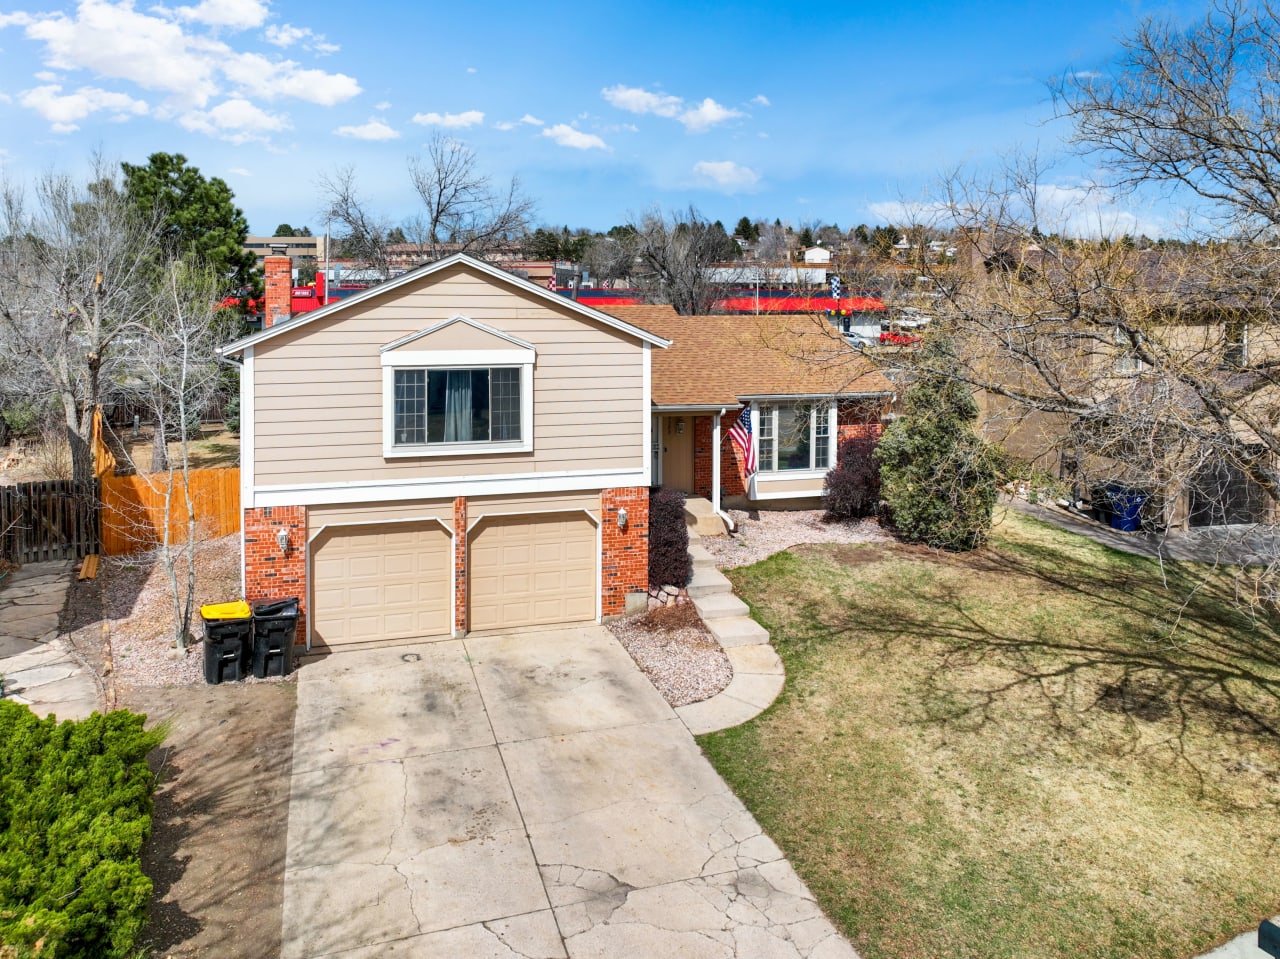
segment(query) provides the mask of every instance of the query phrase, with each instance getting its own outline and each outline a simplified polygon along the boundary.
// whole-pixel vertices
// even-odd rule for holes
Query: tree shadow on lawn
[[[1194,776],[1203,795],[1207,774],[1202,737],[1232,745],[1237,754],[1280,747],[1280,641],[1272,618],[1242,609],[1235,603],[1230,572],[1189,564],[1166,564],[1163,570],[1152,560],[1124,555],[1081,552],[1021,542],[964,556],[896,546],[879,552],[881,562],[923,561],[952,572],[894,585],[864,575],[865,549],[857,560],[859,582],[842,600],[812,605],[790,631],[800,645],[844,643],[875,647],[888,661],[903,660],[905,639],[920,653],[921,678],[914,687],[920,723],[973,730],[992,723],[1045,722],[1056,737],[1071,737],[1090,725],[1107,726],[1107,718],[1120,718],[1124,737],[1109,744],[1122,755],[1164,748]],[[841,562],[840,551],[813,546],[830,561]]]

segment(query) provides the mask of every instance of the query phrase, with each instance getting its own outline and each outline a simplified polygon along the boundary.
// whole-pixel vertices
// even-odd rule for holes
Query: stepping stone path
[[[100,707],[98,686],[83,664],[75,657],[59,630],[59,621],[73,573],[74,563],[62,561],[29,564],[0,580],[0,671],[4,698],[29,705],[38,715],[56,714],[60,720],[84,718]]]
[[[687,592],[704,623],[725,650],[733,669],[733,678],[726,688],[710,699],[676,708],[676,712],[693,734],[699,735],[737,726],[757,716],[774,701],[783,688],[785,673],[782,663],[770,644],[770,633],[749,617],[748,607],[733,594],[730,582],[716,567],[712,555],[701,543],[701,536],[691,527],[689,534],[689,554],[693,563],[694,573]]]

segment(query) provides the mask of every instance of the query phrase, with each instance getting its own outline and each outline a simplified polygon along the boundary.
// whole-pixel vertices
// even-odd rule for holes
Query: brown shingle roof
[[[673,341],[670,348],[652,352],[652,393],[655,406],[736,405],[741,397],[780,396],[826,396],[892,392],[892,386],[869,357],[851,348],[822,317],[813,315],[731,316],[680,316],[669,306],[614,306],[604,310],[619,319]]]

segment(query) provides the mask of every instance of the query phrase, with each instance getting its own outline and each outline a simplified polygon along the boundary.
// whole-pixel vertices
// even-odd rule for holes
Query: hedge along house
[[[672,348],[654,354],[650,458],[655,483],[705,498],[718,508],[811,508],[819,505],[827,472],[835,465],[839,442],[854,435],[880,436],[883,417],[892,401],[893,387],[869,356],[852,348],[822,316],[810,314],[755,316],[679,316],[668,306],[611,307],[609,313],[673,340]],[[751,451],[759,468],[749,472],[742,452],[729,435],[743,409],[749,410]]]
[[[263,330],[222,348],[222,356],[240,359],[244,569],[246,600],[299,595],[308,646],[326,649],[552,623],[591,622],[624,611],[628,594],[647,592],[647,535],[652,355],[670,344],[665,339],[464,255],[454,255],[312,312],[289,318],[287,301],[272,297],[272,277],[290,270],[287,256],[266,259],[268,298]]]

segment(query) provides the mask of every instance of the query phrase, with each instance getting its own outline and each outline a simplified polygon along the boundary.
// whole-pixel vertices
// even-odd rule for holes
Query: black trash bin
[[[219,684],[224,681],[239,681],[247,675],[253,630],[253,619],[248,604],[241,602],[202,606],[201,612],[204,628],[204,673],[207,684]]]
[[[258,678],[274,675],[288,675],[292,669],[293,652],[296,636],[300,601],[295,597],[288,599],[255,603],[253,609],[253,641],[252,660],[253,675]]]

